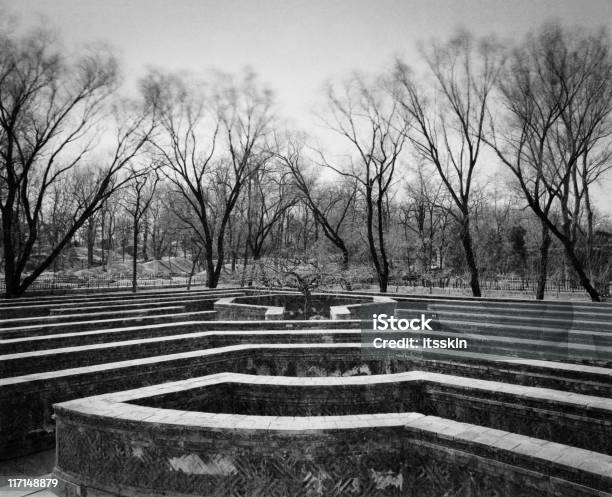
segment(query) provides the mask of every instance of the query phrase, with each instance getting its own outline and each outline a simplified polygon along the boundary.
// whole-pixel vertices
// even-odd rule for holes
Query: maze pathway
[[[214,301],[244,294],[240,289],[185,292],[106,293],[32,299],[0,302],[0,452],[5,460],[58,445],[57,475],[62,479],[65,495],[85,489],[131,495],[153,495],[167,484],[166,491],[187,494],[228,495],[228,489],[251,489],[248,476],[256,474],[270,485],[268,495],[291,495],[296,481],[309,492],[335,492],[339,495],[396,495],[412,485],[423,497],[434,496],[443,487],[460,495],[470,486],[473,495],[483,495],[501,485],[500,495],[603,496],[612,488],[612,306],[604,305],[451,299],[397,295],[399,317],[422,312],[434,315],[434,329],[419,336],[435,339],[459,337],[469,340],[469,350],[445,350],[387,358],[364,354],[361,320],[275,321],[215,320]],[[340,296],[369,298],[367,294],[350,293]],[[146,483],[147,470],[158,480]],[[288,298],[297,298],[294,292],[281,292]],[[282,492],[273,482],[284,481]],[[265,468],[251,461],[267,461]]]

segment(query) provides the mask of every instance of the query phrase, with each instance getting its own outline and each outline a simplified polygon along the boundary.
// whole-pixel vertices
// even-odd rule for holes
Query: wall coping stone
[[[461,388],[465,390],[479,390],[485,392],[497,392],[510,395],[527,400],[536,400],[562,406],[586,409],[589,415],[599,413],[604,421],[612,426],[612,399],[545,388],[527,386],[416,370],[407,372],[387,374],[339,377],[297,377],[252,375],[240,373],[221,373],[107,394],[86,398],[85,402],[126,402],[158,395],[178,392],[228,383],[234,383],[246,385],[271,385],[292,387],[317,386],[343,386],[372,385],[415,382]],[[78,406],[82,399],[56,404],[61,407]]]
[[[593,357],[594,353],[601,354],[612,358],[612,347],[578,343],[556,342],[548,340],[541,340],[493,335],[485,335],[477,333],[455,333],[448,331],[427,331],[420,334],[430,337],[467,339],[476,342],[494,345],[498,344],[523,345],[527,351],[543,347],[550,349],[558,349],[575,357],[583,355],[588,358]],[[143,338],[59,348],[0,355],[0,361],[20,359],[36,356],[50,355],[70,352],[105,349],[148,343],[155,343],[180,339],[193,339],[206,336],[214,336],[214,332],[205,331],[193,333],[185,333],[148,338]],[[160,324],[151,326],[160,327],[164,326],[173,327],[181,326],[187,323],[176,322],[166,325]],[[468,351],[459,350],[454,352],[465,358],[470,358]],[[343,331],[359,335],[359,329],[350,328]],[[277,312],[274,316],[279,316],[280,308],[276,308]],[[272,335],[277,334],[267,329],[267,333]],[[326,329],[321,329],[320,333],[327,333]],[[195,320],[194,325],[201,324]],[[251,332],[245,331],[243,333],[247,335]],[[267,321],[275,317],[266,318]]]
[[[300,350],[306,349],[321,353],[325,350],[345,349],[357,352],[361,349],[361,343],[332,343],[284,344],[273,343],[269,344],[243,344],[171,354],[147,357],[134,360],[126,360],[47,372],[30,374],[6,378],[0,378],[0,388],[31,382],[57,379],[68,376],[87,374],[116,369],[127,368],[139,365],[153,364],[191,358],[224,354],[230,352],[248,352],[254,350],[289,350],[293,349]],[[499,364],[515,364],[545,368],[555,373],[562,372],[581,372],[595,374],[612,380],[612,369],[594,366],[529,359],[513,358],[502,358],[496,355],[465,352],[454,352],[450,350],[441,350],[436,354],[443,360],[457,360],[461,357],[469,357],[474,360],[487,361]]]

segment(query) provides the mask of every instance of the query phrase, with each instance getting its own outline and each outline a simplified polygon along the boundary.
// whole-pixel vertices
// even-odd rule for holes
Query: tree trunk
[[[101,265],[104,271],[105,265],[105,244],[104,240],[105,232],[105,222],[106,220],[105,215],[102,215],[101,222]]]
[[[383,269],[380,264],[374,240],[373,225],[373,201],[371,187],[366,188],[366,202],[367,224],[367,235],[369,248],[372,261],[375,267],[377,277],[379,284],[379,290],[383,293],[387,291],[387,282],[383,276]]]
[[[218,275],[215,270],[215,266],[213,256],[213,251],[212,242],[206,244],[205,250],[206,262],[206,284],[208,288],[216,288],[218,284]]]
[[[378,237],[380,257],[382,262],[381,273],[379,277],[379,282],[380,292],[385,293],[387,292],[390,271],[390,267],[385,247],[384,230],[384,207],[382,195],[383,194],[379,186],[379,192],[377,201],[378,227]]]
[[[193,258],[192,265],[187,284],[187,286],[186,290],[189,291],[191,287],[191,284],[193,276],[195,272],[196,265],[199,259],[202,252],[202,248],[200,248],[196,256]]]
[[[148,230],[149,232],[147,218],[145,215],[144,222],[143,238],[142,251],[143,260],[145,263],[148,259],[147,244],[148,246]]]
[[[379,291],[382,293],[386,293],[388,288],[388,274],[386,278],[384,275],[379,275]]]
[[[248,245],[245,244],[245,248],[243,256],[243,264],[241,278],[240,287],[244,287],[246,283],[246,278],[248,262]]]
[[[343,270],[347,270],[349,266],[349,255],[348,251],[345,246],[342,250],[342,264],[341,269]]]
[[[591,205],[588,184],[585,180],[583,190],[584,190],[585,206],[587,222],[586,247],[586,266],[589,279],[594,279],[596,276],[594,265],[593,234],[593,211]]]
[[[12,238],[10,235],[12,228],[12,213],[9,209],[2,211],[4,261],[5,279],[5,298],[16,298],[20,296],[19,290],[20,276],[16,270],[14,249],[12,243]]]
[[[481,291],[479,283],[479,279],[478,270],[473,249],[473,244],[471,235],[469,217],[464,216],[461,228],[461,239],[466,259],[466,261],[470,274],[470,286],[474,297],[481,297]]]
[[[549,250],[551,243],[551,238],[548,226],[542,223],[542,239],[540,247],[540,259],[538,279],[536,294],[536,300],[543,300],[545,295],[545,289],[547,278],[547,272],[549,256]]]
[[[303,317],[303,319],[308,319],[308,316],[312,307],[312,296],[310,290],[307,285],[301,289],[304,296]]]
[[[92,219],[89,219],[87,225],[87,265],[88,269],[93,267],[93,260],[96,230],[95,224]]]
[[[132,268],[132,292],[136,294],[137,288],[137,265],[138,243],[138,220],[136,216],[134,216],[133,237],[133,254],[132,263],[133,261]]]
[[[575,270],[581,284],[585,289],[593,302],[601,302],[601,298],[598,292],[591,283],[584,269],[584,265],[579,260],[576,254],[572,243],[565,239],[562,240],[566,253],[567,257]]]

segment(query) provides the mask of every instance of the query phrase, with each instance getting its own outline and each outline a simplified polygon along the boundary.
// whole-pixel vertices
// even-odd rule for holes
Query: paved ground
[[[7,461],[0,461],[0,497],[23,497],[32,495],[38,497],[56,497],[56,495],[49,490],[45,489],[41,490],[29,488],[25,489],[9,488],[7,478],[33,478],[50,477],[55,461],[55,450],[53,449]]]

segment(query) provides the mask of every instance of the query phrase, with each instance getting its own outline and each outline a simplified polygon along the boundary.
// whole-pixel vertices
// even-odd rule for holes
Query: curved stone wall
[[[214,305],[218,320],[267,320],[302,319],[303,313],[304,298],[301,294],[284,292],[274,294],[224,297],[216,301]],[[396,301],[388,297],[382,296],[361,296],[353,297],[346,295],[338,296],[320,293],[314,293],[311,298],[311,304],[316,316],[320,318],[341,319],[371,318],[372,312],[386,312],[392,314],[395,307]]]
[[[364,376],[347,378],[308,378],[262,377],[224,373],[56,404],[58,461],[54,474],[76,493],[91,490],[123,495],[265,495],[404,495],[416,490],[420,497],[438,497],[440,487],[453,491],[475,485],[473,495],[570,496],[604,495],[612,484],[612,456],[495,428],[488,428],[418,412],[424,408],[425,396],[442,391],[457,396],[450,379],[433,373],[414,372],[397,375]],[[268,404],[283,404],[291,390],[308,387],[312,413],[322,411],[332,396],[346,406],[356,394],[381,412],[317,416],[283,416],[205,412],[179,409],[181,403],[206,406],[205,389],[241,384],[251,396],[250,405],[266,411],[261,397],[253,402],[252,391],[269,392]],[[559,399],[533,388],[533,396],[541,405],[530,404],[529,393],[523,390],[515,407],[525,415],[547,404],[550,413],[555,403],[559,413],[570,413],[588,399]],[[474,383],[456,382],[464,394],[487,388],[490,407],[501,403],[489,394],[496,391],[492,381],[468,380]],[[399,412],[388,412],[384,401],[391,391],[407,394]],[[507,405],[503,408],[507,418],[513,416]],[[599,409],[590,398],[590,410]]]

